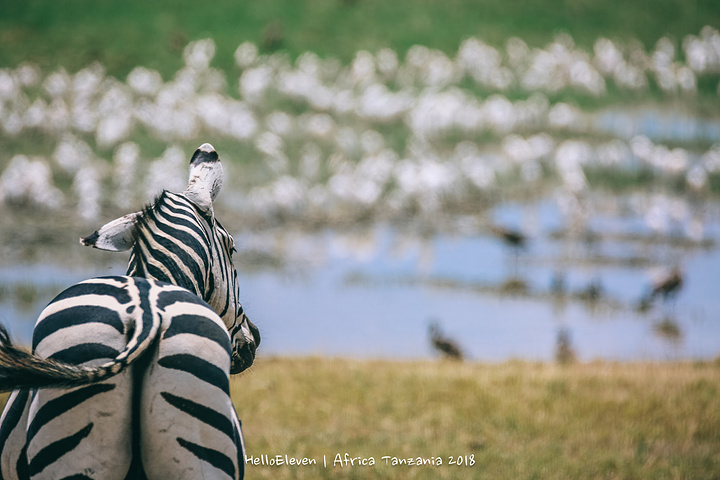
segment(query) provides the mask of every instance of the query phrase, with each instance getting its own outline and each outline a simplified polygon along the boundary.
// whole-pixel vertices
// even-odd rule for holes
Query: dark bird
[[[463,360],[464,356],[461,350],[454,341],[444,336],[440,329],[437,321],[432,321],[429,326],[429,330],[430,340],[434,348],[445,357],[451,359],[461,361]]]
[[[678,267],[674,267],[668,274],[660,278],[652,284],[649,290],[644,297],[640,300],[639,309],[643,311],[647,310],[655,299],[659,297],[665,302],[675,299],[682,288],[683,284],[683,277],[682,273]]]
[[[513,280],[518,277],[518,266],[520,250],[524,250],[527,245],[527,237],[520,231],[505,227],[499,226],[493,226],[491,229],[494,235],[501,239],[506,245],[512,249],[513,256],[512,273]]]
[[[683,278],[680,270],[675,266],[670,273],[665,277],[654,283],[651,293],[652,297],[661,296],[664,301],[674,299],[678,294],[682,287],[683,283]]]
[[[500,226],[492,226],[492,232],[506,244],[512,248],[518,250],[526,248],[527,237],[520,231]]]

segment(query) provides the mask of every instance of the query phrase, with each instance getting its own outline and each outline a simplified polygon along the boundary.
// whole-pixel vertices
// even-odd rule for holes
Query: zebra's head
[[[237,273],[231,260],[235,247],[233,238],[214,216],[213,202],[222,188],[224,173],[217,152],[206,142],[196,150],[191,159],[188,187],[180,194],[163,191],[154,202],[141,211],[126,215],[107,224],[91,235],[81,239],[81,244],[109,251],[132,251],[126,275],[150,278],[185,287],[208,303],[223,320],[229,332],[232,345],[231,373],[239,373],[252,365],[260,337],[257,327],[248,319],[239,300]]]

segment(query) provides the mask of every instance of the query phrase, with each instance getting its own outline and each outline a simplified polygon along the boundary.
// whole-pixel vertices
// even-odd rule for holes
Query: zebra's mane
[[[128,273],[129,274],[133,263],[136,270],[132,275],[139,276],[146,276],[170,283],[178,284],[192,291],[205,300],[205,291],[196,291],[193,285],[188,285],[182,284],[179,280],[185,277],[185,274],[177,264],[173,262],[165,263],[164,266],[168,271],[172,278],[160,278],[152,272],[146,271],[147,263],[141,249],[140,243],[138,238],[133,247]],[[176,195],[191,203],[195,207],[195,211],[204,217],[202,210],[197,208],[194,203],[182,195],[163,190],[153,201],[145,206],[138,217],[136,225],[136,231],[138,235],[143,231],[152,230],[153,226],[165,222],[160,216],[159,210],[162,206],[171,195]],[[198,285],[201,290],[204,289],[202,285]]]
[[[157,220],[156,209],[160,207],[160,206],[168,196],[168,190],[163,189],[161,193],[156,196],[153,201],[147,204],[142,208],[141,215],[139,216],[138,223],[142,226],[147,226],[148,222]]]
[[[142,226],[147,226],[148,221],[157,221],[157,210],[170,195],[174,195],[179,196],[194,206],[195,210],[207,221],[209,225],[213,226],[216,220],[212,214],[212,210],[208,212],[201,208],[194,202],[185,195],[176,193],[163,189],[161,193],[156,196],[153,201],[145,205],[142,210],[139,220]]]

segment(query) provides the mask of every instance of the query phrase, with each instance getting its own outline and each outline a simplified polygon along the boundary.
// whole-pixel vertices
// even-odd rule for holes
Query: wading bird
[[[506,244],[517,251],[526,248],[527,237],[520,231],[500,226],[492,226],[492,232],[502,240]]]
[[[527,245],[527,236],[518,230],[500,226],[493,226],[491,229],[492,233],[503,241],[503,243],[511,249],[513,256],[513,270],[512,274],[513,278],[517,278],[518,274],[518,260],[520,251],[525,249]]]
[[[458,345],[452,340],[444,336],[440,329],[438,322],[434,319],[429,326],[429,332],[430,340],[434,348],[445,357],[455,360],[461,361],[464,359],[464,355]]]
[[[639,308],[642,312],[649,308],[657,297],[661,297],[663,302],[673,301],[677,296],[682,288],[683,284],[683,274],[676,265],[670,272],[656,280],[651,286],[649,290],[640,301]]]

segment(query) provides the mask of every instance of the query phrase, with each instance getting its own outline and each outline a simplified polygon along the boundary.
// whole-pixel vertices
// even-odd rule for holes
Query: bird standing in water
[[[647,310],[651,305],[655,298],[661,297],[664,303],[675,299],[679,293],[683,286],[683,274],[676,265],[670,272],[653,283],[650,289],[644,297],[640,300],[639,309],[643,311]]]
[[[521,232],[517,230],[512,229],[505,227],[497,226],[493,226],[492,231],[495,235],[502,239],[506,244],[515,249],[522,249],[526,247],[527,237]]]
[[[454,341],[444,336],[440,329],[438,322],[434,320],[429,324],[429,330],[430,340],[434,348],[445,357],[451,359],[461,361],[463,360],[464,356],[461,350]]]
[[[527,237],[521,232],[517,230],[500,226],[493,226],[491,229],[492,233],[499,238],[512,250],[513,256],[513,271],[512,278],[515,279],[518,277],[518,263],[520,251],[525,249],[527,245]]]

